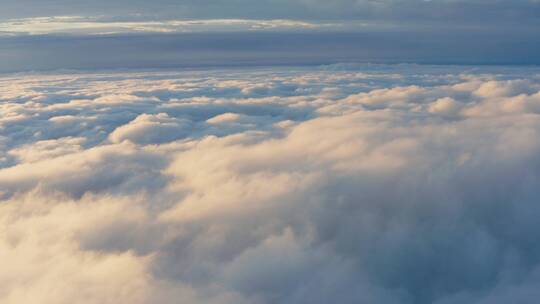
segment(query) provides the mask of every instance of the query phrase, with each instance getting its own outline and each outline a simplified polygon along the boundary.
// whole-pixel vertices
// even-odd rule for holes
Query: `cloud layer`
[[[398,31],[391,29],[379,29],[368,26],[357,31],[332,31],[324,27],[298,31],[298,27],[278,27],[266,30],[233,31],[234,27],[219,22],[209,27],[221,27],[218,32],[199,31],[183,33],[130,32],[133,28],[125,28],[125,32],[112,35],[99,35],[95,34],[120,30],[108,27],[110,23],[97,28],[88,29],[91,34],[78,32],[68,35],[63,34],[69,28],[60,28],[56,33],[33,35],[21,34],[25,31],[35,31],[36,27],[20,28],[21,32],[14,35],[0,36],[0,73],[12,72],[74,69],[95,71],[114,69],[138,69],[269,66],[308,65],[313,66],[345,62],[368,63],[407,63],[484,65],[488,64],[505,65],[512,64],[523,65],[540,64],[540,41],[534,27],[517,31],[508,28],[500,29],[494,27],[484,30],[461,29],[457,30],[419,29],[400,27]],[[37,33],[46,33],[51,30],[41,26]],[[250,24],[238,25],[242,29]],[[201,24],[202,29],[208,25]],[[158,23],[157,28],[163,25]]]
[[[46,3],[38,0],[4,0],[0,19],[69,15],[84,16],[122,16],[124,20],[145,17],[155,17],[159,20],[180,18],[178,19],[256,19],[260,20],[279,19],[314,20],[359,20],[387,24],[412,24],[425,28],[435,25],[451,28],[467,25],[479,25],[486,28],[495,27],[500,30],[508,26],[515,26],[525,28],[538,24],[539,2],[535,0],[412,0],[336,0],[332,1],[314,0],[261,0],[256,2],[245,0],[220,1],[178,0],[157,0],[150,2],[142,0],[94,0],[91,5],[87,0],[58,0]]]
[[[540,69],[519,68],[341,65],[312,68],[136,72],[19,74],[0,76],[0,257],[4,265],[0,274],[0,303],[249,303],[434,303],[438,304],[532,302],[540,296],[540,251],[538,225],[540,191]]]

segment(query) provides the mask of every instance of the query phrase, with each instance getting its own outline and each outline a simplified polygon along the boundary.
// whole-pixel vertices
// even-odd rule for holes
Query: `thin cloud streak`
[[[26,18],[0,21],[0,34],[9,36],[26,35],[64,34],[81,35],[102,35],[107,34],[146,33],[150,32],[161,33],[190,32],[225,32],[267,30],[288,30],[292,31],[312,29],[339,29],[343,25],[326,23],[320,23],[292,20],[260,20],[238,19],[210,19],[188,20],[115,21],[110,18],[100,17],[57,16],[53,17]]]

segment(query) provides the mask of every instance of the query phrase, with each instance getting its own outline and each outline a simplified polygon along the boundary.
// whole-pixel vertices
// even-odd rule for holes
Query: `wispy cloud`
[[[172,20],[144,21],[115,21],[114,18],[99,17],[57,16],[55,17],[44,17],[15,19],[7,20],[0,22],[0,33],[4,33],[4,35],[20,35],[24,34],[29,35],[52,34],[103,34],[149,32],[174,33],[181,32],[216,32],[239,31],[270,30],[304,30],[308,29],[333,28],[339,27],[342,25],[329,23],[319,23],[303,21],[278,19],[272,20],[228,19]]]

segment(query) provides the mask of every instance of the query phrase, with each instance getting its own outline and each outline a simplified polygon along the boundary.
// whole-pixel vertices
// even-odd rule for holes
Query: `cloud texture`
[[[540,230],[536,229],[540,210],[540,69],[526,68],[334,65],[316,68],[87,73],[21,74],[3,75],[0,79],[0,248],[0,303],[35,303],[247,303],[397,303],[531,303],[540,296]]]

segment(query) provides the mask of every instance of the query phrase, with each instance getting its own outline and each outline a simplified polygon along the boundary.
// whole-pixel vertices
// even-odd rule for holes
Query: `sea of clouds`
[[[0,302],[6,304],[151,304],[188,303],[221,304],[322,303],[441,304],[534,303],[540,294],[540,68],[523,68],[420,66],[334,65],[309,68],[271,68],[179,71],[26,73],[0,75]]]

